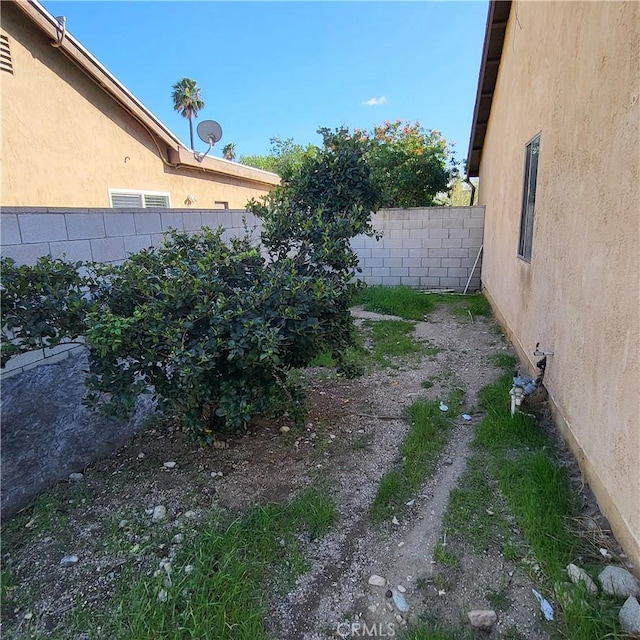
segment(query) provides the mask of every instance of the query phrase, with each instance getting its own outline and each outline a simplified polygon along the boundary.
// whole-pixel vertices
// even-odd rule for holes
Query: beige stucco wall
[[[519,350],[532,362],[535,345],[555,353],[549,360],[545,381],[560,428],[565,433],[602,508],[623,545],[640,570],[640,388],[639,365],[640,258],[639,141],[639,45],[640,5],[635,2],[518,2],[517,24],[513,7],[505,38],[504,49],[480,169],[480,203],[486,206],[482,278],[486,291]],[[532,257],[530,265],[517,257],[525,145],[539,131],[541,136]]]
[[[109,207],[109,188],[170,192],[172,207],[186,207],[185,200],[189,194],[197,198],[197,208],[214,207],[214,201],[228,202],[230,208],[244,208],[249,198],[262,196],[270,189],[269,185],[228,176],[214,175],[195,169],[176,169],[164,165],[150,133],[83,72],[67,59],[61,51],[51,46],[51,40],[39,31],[22,12],[10,3],[2,3],[2,33],[9,37],[14,73],[0,72],[2,132],[2,185],[0,204],[10,206]],[[163,155],[167,157],[166,143],[160,143]]]

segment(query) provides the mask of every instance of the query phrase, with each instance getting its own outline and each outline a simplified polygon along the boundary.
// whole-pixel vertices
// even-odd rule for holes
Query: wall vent
[[[13,67],[8,37],[4,35],[0,35],[0,69],[9,73],[13,74]]]

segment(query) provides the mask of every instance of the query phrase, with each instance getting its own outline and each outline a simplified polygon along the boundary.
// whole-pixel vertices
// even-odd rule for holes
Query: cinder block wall
[[[43,255],[75,261],[121,262],[130,254],[146,247],[159,245],[168,229],[196,230],[204,226],[226,228],[222,238],[228,239],[243,232],[244,220],[256,239],[262,222],[254,216],[242,210],[112,209],[86,209],[3,207],[0,216],[0,242],[2,255],[13,258],[17,263],[32,265]],[[484,216],[484,207],[431,207],[425,208],[382,210],[374,216],[373,225],[382,235],[381,240],[358,235],[351,243],[359,258],[362,272],[358,277],[369,284],[397,285],[401,284],[424,289],[464,289],[482,241]],[[68,356],[78,345],[62,344],[57,347],[29,353],[13,358],[2,372],[3,377],[46,363],[54,362]],[[480,261],[469,284],[471,291],[480,287]]]
[[[222,238],[227,239],[242,232],[245,218],[248,228],[255,232],[261,221],[243,210],[199,211],[168,209],[84,209],[3,207],[0,217],[1,255],[12,258],[19,264],[33,265],[39,257],[46,255],[73,261],[92,261],[120,263],[130,254],[147,247],[161,244],[164,232],[170,229],[196,230],[204,226],[226,228]],[[61,344],[54,348],[35,351],[13,357],[2,371],[2,376],[6,377],[43,364],[52,363],[67,357],[71,352],[83,347],[76,344]]]
[[[384,236],[379,240],[362,235],[353,239],[352,245],[358,256],[362,272],[358,277],[368,284],[403,285],[424,289],[446,289],[463,290],[471,272],[483,240],[484,207],[438,207],[382,210],[374,216],[373,225]],[[480,289],[480,258],[470,282],[470,290]]]
[[[222,225],[225,229],[224,239],[238,234],[242,229],[245,218],[250,229],[255,229],[261,222],[253,215],[242,210],[219,210],[137,209],[85,209],[2,207],[0,237],[2,255],[13,258],[20,264],[34,264],[38,257],[49,255],[55,258],[66,256],[66,260],[79,261],[121,262],[128,255],[146,247],[162,244],[163,233],[172,228],[180,230],[196,230],[204,226],[215,228]]]

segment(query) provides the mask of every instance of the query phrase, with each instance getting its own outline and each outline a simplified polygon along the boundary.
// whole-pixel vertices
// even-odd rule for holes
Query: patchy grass
[[[338,371],[348,378],[363,374],[368,370],[378,367],[388,368],[396,366],[394,361],[398,359],[421,355],[425,355],[434,358],[440,350],[426,340],[416,340],[413,336],[415,325],[411,322],[403,320],[380,320],[376,321],[364,321],[363,326],[363,337],[370,346],[366,347],[360,342],[347,350],[343,361],[339,366],[334,357],[328,352],[322,353],[313,360],[312,366],[327,367],[338,366]]]
[[[506,353],[493,353],[490,358],[493,364],[507,372],[512,372],[517,364],[517,360],[512,354]]]
[[[428,621],[424,621],[416,626],[412,627],[399,635],[399,640],[470,640],[474,638],[473,633],[467,629],[465,630],[451,630],[442,626],[436,622]]]
[[[402,464],[387,472],[382,478],[370,510],[370,517],[375,521],[384,521],[400,511],[403,505],[412,498],[427,477],[433,473],[438,457],[448,441],[451,425],[451,418],[459,413],[464,393],[461,389],[455,389],[448,402],[449,410],[445,413],[440,410],[438,401],[418,400],[407,409],[411,425],[401,450]]]
[[[364,288],[360,293],[355,303],[361,305],[367,310],[396,316],[410,320],[422,320],[439,306],[445,305],[450,306],[454,314],[467,317],[484,316],[491,316],[490,306],[482,294],[477,293],[464,295],[460,294],[449,294],[427,293],[404,286],[390,287],[374,285]]]
[[[299,544],[300,533],[304,531],[312,538],[321,537],[337,518],[337,507],[326,494],[312,488],[300,493],[290,504],[257,506],[240,518],[231,519],[227,513],[219,512],[204,523],[192,543],[181,552],[168,570],[161,568],[150,576],[136,574],[133,569],[122,574],[107,612],[100,612],[88,607],[76,611],[75,625],[90,637],[109,637],[136,640],[199,638],[267,640],[263,622],[267,611],[269,587],[274,581],[281,586],[291,585],[294,577],[306,568]]]
[[[617,614],[620,603],[605,594],[593,596],[567,582],[565,567],[580,556],[582,564],[599,561],[597,549],[586,548],[584,538],[568,526],[569,520],[579,515],[577,497],[572,490],[567,471],[561,462],[555,445],[537,424],[535,418],[521,413],[511,418],[508,393],[512,380],[510,373],[482,390],[480,398],[485,417],[478,426],[473,444],[478,453],[469,458],[467,468],[457,488],[452,491],[445,522],[448,532],[471,543],[478,550],[484,550],[496,543],[501,544],[504,555],[535,568],[534,578],[557,611],[557,632],[560,636],[577,640],[621,637]],[[507,606],[500,591],[487,596],[494,607]],[[515,540],[509,529],[514,519],[524,541]],[[511,369],[512,362],[504,359],[501,366]]]
[[[434,560],[449,567],[454,568],[458,566],[458,559],[455,554],[447,550],[446,544],[445,542],[441,542],[435,547],[433,556]]]
[[[426,315],[433,311],[435,307],[430,297],[422,292],[405,286],[390,287],[384,286],[368,286],[361,291],[355,303],[361,305],[367,310],[385,314],[393,315],[410,320],[423,320]]]

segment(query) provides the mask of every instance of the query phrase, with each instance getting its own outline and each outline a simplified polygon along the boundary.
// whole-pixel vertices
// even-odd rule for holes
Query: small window
[[[149,192],[129,190],[111,190],[110,188],[109,193],[110,203],[112,208],[148,208],[153,207],[170,208],[170,194],[161,192]]]
[[[518,256],[529,262],[531,261],[534,217],[540,141],[540,133],[525,146],[525,160],[524,183],[521,217]]]
[[[4,35],[0,35],[0,70],[13,74],[13,67],[10,49],[9,41],[8,37]]]

